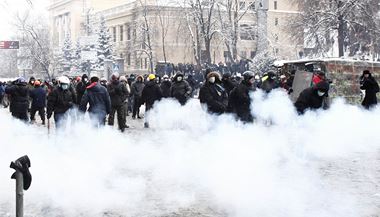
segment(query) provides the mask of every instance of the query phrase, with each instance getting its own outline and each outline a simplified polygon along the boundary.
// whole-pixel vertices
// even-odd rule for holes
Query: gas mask
[[[317,91],[318,96],[323,97],[321,96],[325,95],[325,92],[319,91]]]
[[[61,88],[64,90],[67,90],[69,87],[69,85],[67,84],[61,84]]]

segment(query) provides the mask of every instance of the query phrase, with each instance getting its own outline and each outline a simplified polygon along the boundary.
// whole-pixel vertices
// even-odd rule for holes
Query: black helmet
[[[223,74],[223,78],[230,78],[231,77],[231,73],[230,72],[226,72]]]
[[[243,73],[243,77],[245,81],[249,81],[250,79],[254,78],[255,75],[254,74],[252,71],[247,71]]]

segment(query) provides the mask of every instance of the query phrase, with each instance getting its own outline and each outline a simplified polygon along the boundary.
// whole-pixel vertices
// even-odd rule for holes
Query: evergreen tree
[[[62,57],[60,62],[61,64],[62,69],[67,72],[68,71],[70,71],[73,65],[73,62],[74,58],[72,45],[71,38],[69,34],[67,34],[65,38],[64,43],[62,49],[62,54],[61,52]]]
[[[73,65],[78,72],[81,66],[81,56],[82,48],[79,42],[79,40],[77,40],[76,46],[74,51],[73,58]]]
[[[112,50],[111,37],[109,34],[108,29],[106,25],[105,18],[102,16],[100,19],[100,24],[98,32],[98,39],[97,52],[98,60],[97,65],[99,69],[103,69],[104,67],[104,61],[107,60],[112,60]]]

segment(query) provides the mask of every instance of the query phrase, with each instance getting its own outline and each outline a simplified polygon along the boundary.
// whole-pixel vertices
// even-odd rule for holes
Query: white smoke
[[[376,183],[380,180],[379,165],[380,136],[377,132],[380,116],[380,109],[365,111],[357,107],[344,104],[342,100],[336,100],[329,111],[308,112],[303,116],[298,116],[284,92],[276,91],[267,96],[257,91],[253,97],[252,111],[257,119],[256,124],[243,124],[230,115],[215,116],[207,114],[201,107],[198,100],[193,100],[183,107],[170,100],[162,100],[149,114],[151,129],[132,129],[123,134],[109,127],[94,129],[85,121],[69,126],[64,132],[48,134],[48,129],[22,123],[11,118],[5,110],[0,111],[0,166],[0,215],[14,215],[14,180],[9,179],[12,171],[8,166],[11,161],[25,154],[31,158],[33,180],[31,188],[25,194],[25,213],[29,216],[142,216],[222,216],[245,217],[259,216],[266,217],[347,217],[370,216],[379,213],[380,189]]]

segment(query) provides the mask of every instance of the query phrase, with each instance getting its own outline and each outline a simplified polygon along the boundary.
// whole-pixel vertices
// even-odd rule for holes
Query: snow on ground
[[[91,128],[88,120],[68,126],[63,132],[57,132],[53,129],[48,136],[46,127],[25,124],[12,119],[6,110],[0,110],[0,149],[0,216],[14,216],[14,181],[9,178],[12,172],[8,166],[11,161],[25,154],[31,158],[33,181],[32,186],[25,194],[25,216],[63,216],[67,217],[88,216],[179,216],[284,217],[378,217],[380,212],[380,135],[377,130],[380,119],[380,107],[370,112],[336,101],[328,112],[311,112],[299,118],[283,92],[276,92],[267,97],[257,92],[254,97],[253,111],[258,121],[251,125],[244,125],[228,115],[218,117],[206,114],[195,99],[183,107],[169,100],[163,101],[148,115],[152,129],[142,129],[142,120],[128,121],[132,128],[123,134],[110,127],[99,129]]]

